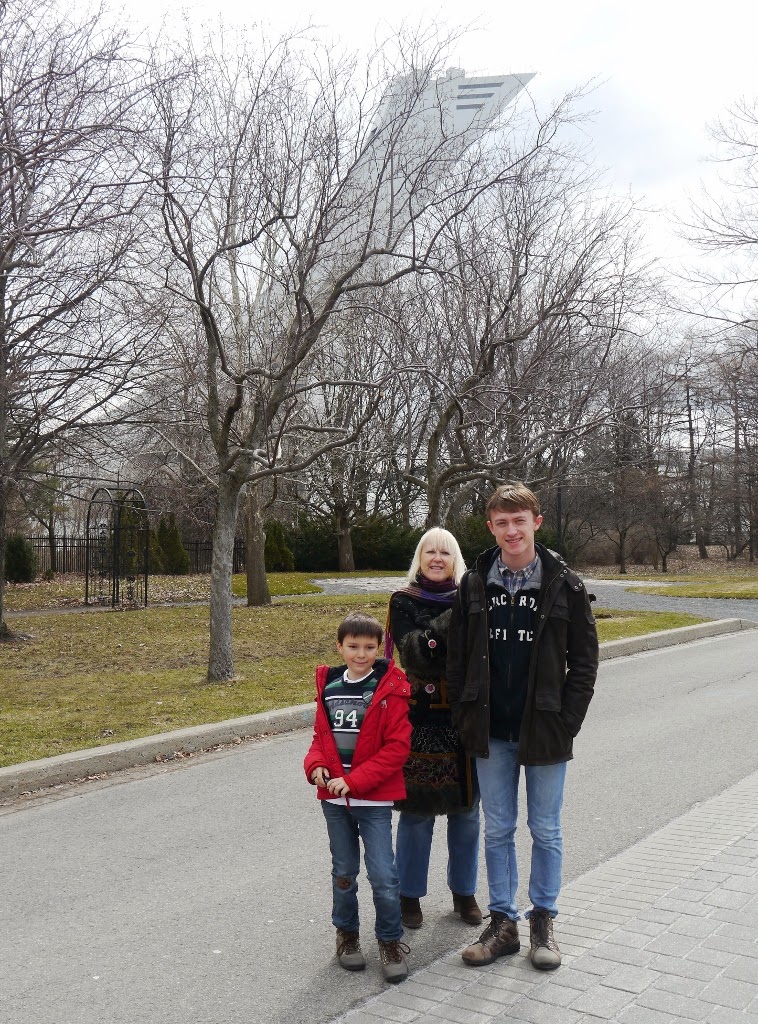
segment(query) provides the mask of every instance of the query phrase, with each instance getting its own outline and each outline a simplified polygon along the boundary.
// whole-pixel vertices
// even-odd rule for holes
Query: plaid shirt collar
[[[514,571],[508,568],[502,561],[500,555],[497,556],[496,565],[504,586],[512,597],[520,590],[526,589],[531,580],[532,588],[540,589],[542,573],[539,554],[535,554],[535,558],[524,568]]]

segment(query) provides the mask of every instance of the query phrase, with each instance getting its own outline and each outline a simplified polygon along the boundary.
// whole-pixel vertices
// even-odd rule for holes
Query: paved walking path
[[[598,580],[587,577],[585,581],[589,591],[595,594],[598,606],[620,609],[683,612],[714,619],[734,617],[758,621],[758,600],[748,599],[693,598],[676,597],[677,584],[667,584],[664,579],[661,583],[637,584],[640,590],[630,591],[625,588],[635,585],[633,581],[615,580]],[[336,579],[318,578],[313,581],[323,588],[324,593],[339,595],[385,592],[397,589],[405,584],[405,576],[352,579]],[[671,589],[671,597],[645,593],[645,586],[667,585]]]
[[[758,1020],[758,771],[724,793],[698,806],[641,842],[564,887],[556,932],[565,958],[562,968],[547,975],[536,972],[527,960],[528,925],[521,924],[522,952],[483,968],[467,968],[454,952],[338,1019],[343,1024],[379,1024],[382,1020],[409,1024],[603,1024],[667,1024],[674,1021],[697,1021],[706,1024],[756,1024]]]

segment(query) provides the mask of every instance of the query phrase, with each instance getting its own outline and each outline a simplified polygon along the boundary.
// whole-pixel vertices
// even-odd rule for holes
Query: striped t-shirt
[[[351,767],[353,755],[365,713],[373,698],[380,679],[373,668],[366,676],[356,681],[348,680],[346,671],[336,679],[326,684],[323,695],[327,713],[344,772],[348,772]]]

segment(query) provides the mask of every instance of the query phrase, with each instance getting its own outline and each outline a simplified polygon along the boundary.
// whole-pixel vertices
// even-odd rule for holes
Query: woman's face
[[[445,543],[429,541],[423,545],[420,555],[420,568],[423,575],[434,581],[442,581],[448,579],[452,579],[454,571],[454,556]]]

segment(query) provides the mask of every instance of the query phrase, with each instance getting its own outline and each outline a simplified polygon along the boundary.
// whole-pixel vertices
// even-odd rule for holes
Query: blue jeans
[[[400,880],[400,891],[403,896],[419,898],[426,896],[429,863],[435,819],[434,815],[419,815],[404,811],[399,815],[396,842],[398,872]],[[459,895],[475,895],[477,884],[480,823],[479,818],[479,796],[469,810],[447,816],[447,843],[448,847],[447,884],[452,892]]]
[[[520,768],[517,755],[518,743],[489,738],[489,758],[477,758],[477,768],[485,826],[485,849],[490,903],[488,909],[504,914],[515,921],[519,919],[516,898],[518,879],[515,844]],[[531,867],[528,894],[532,907],[547,910],[555,918],[562,873],[563,844],[560,818],[566,769],[566,762],[552,765],[525,767],[527,802],[527,822],[532,838]]]
[[[358,889],[357,878],[360,867],[359,834],[363,842],[366,871],[372,890],[376,915],[375,934],[377,939],[383,941],[397,940],[403,936],[399,898],[399,885],[392,843],[391,806],[346,806],[323,800],[321,804],[326,821],[332,858],[333,909],[332,920],[335,927],[347,931],[359,931]]]

